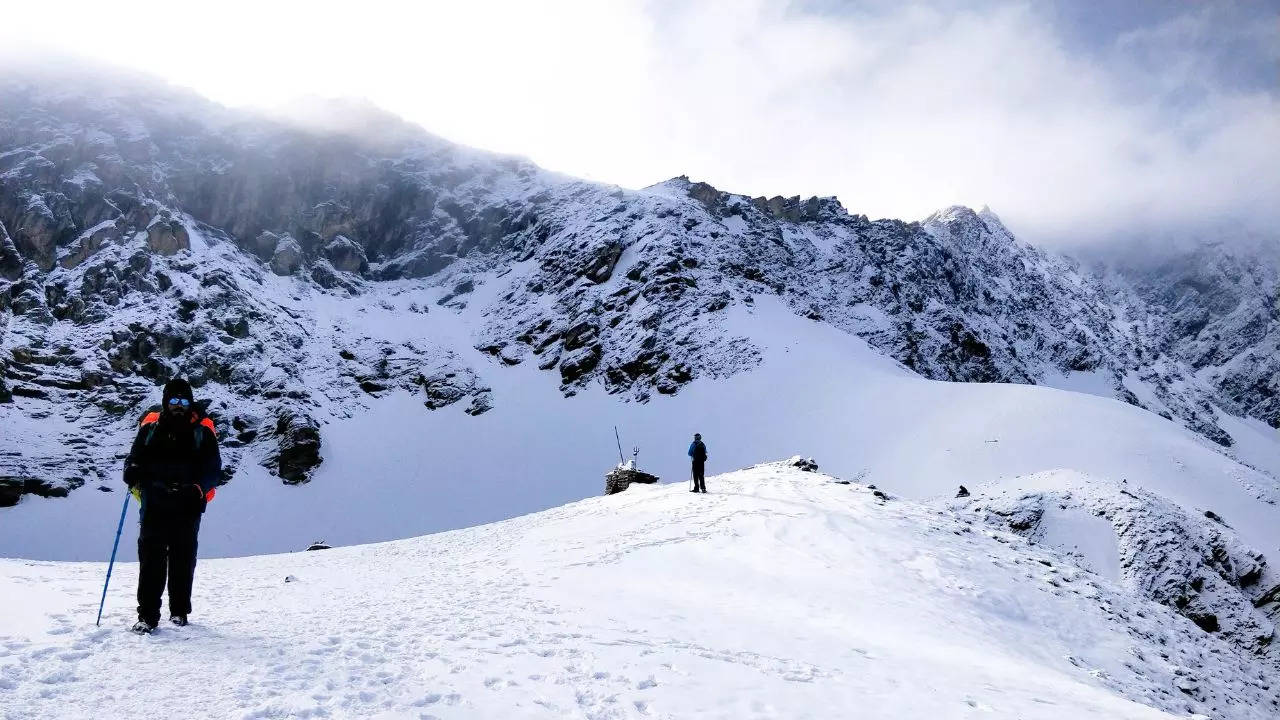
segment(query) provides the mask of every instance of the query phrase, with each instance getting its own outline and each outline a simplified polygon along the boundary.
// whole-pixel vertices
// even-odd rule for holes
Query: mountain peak
[[[968,206],[956,204],[939,209],[926,217],[922,224],[936,223],[941,224],[963,223],[967,224],[981,221],[979,214]]]

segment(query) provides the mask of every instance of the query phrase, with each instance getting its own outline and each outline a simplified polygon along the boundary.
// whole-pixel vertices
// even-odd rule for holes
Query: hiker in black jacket
[[[693,441],[688,450],[688,455],[692,460],[692,473],[694,486],[690,491],[706,493],[705,480],[705,462],[708,456],[707,449],[701,438],[701,434],[695,433]]]
[[[159,624],[162,591],[168,581],[170,620],[177,625],[186,625],[191,608],[191,595],[197,552],[197,539],[201,516],[220,479],[221,461],[213,421],[195,407],[190,385],[184,379],[173,379],[164,386],[162,409],[144,416],[125,463],[124,481],[140,501],[138,621],[133,627],[134,632],[149,633]]]

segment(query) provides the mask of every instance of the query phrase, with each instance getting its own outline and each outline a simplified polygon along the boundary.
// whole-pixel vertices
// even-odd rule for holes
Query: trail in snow
[[[1164,608],[1139,600],[1013,536],[965,523],[924,505],[876,499],[868,489],[775,464],[708,478],[710,496],[691,495],[680,484],[642,487],[495,524],[396,542],[318,552],[202,562],[198,569],[193,624],[144,637],[130,635],[136,564],[117,567],[102,630],[91,626],[104,565],[0,561],[0,592],[17,607],[0,618],[0,688],[4,718],[61,717],[708,718],[816,718],[845,717],[1162,718],[1209,711],[1223,719],[1271,717],[1275,691],[1261,690],[1260,669]]]

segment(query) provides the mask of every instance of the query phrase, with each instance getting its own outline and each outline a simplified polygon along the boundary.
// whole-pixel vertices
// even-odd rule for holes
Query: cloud
[[[761,3],[739,9],[730,23],[707,5],[674,6],[655,75],[671,79],[668,102],[681,110],[666,130],[682,144],[689,172],[712,182],[738,183],[751,192],[837,193],[852,210],[910,218],[947,203],[990,204],[1017,230],[1044,241],[1073,244],[1230,218],[1274,227],[1280,179],[1280,107],[1274,93],[1220,87],[1196,45],[1178,39],[1211,33],[1212,15],[1178,16],[1155,28],[1124,33],[1091,49],[1071,48],[1049,22],[1030,5],[1014,4],[976,9],[916,5],[865,14],[846,10],[820,16]],[[699,142],[680,126],[702,129],[706,142]]]
[[[1035,241],[1069,246],[1232,223],[1274,235],[1280,186],[1280,106],[1275,79],[1280,29],[1272,11],[1241,10],[1239,4],[1134,3],[1124,9],[1074,2],[811,2],[631,0],[534,3],[481,0],[465,3],[319,2],[298,6],[231,0],[216,12],[145,0],[110,5],[23,4],[11,12],[7,42],[54,14],[65,19],[54,37],[60,48],[158,73],[229,104],[277,105],[303,94],[362,97],[445,137],[480,147],[522,154],[554,170],[635,187],[685,173],[728,190],[753,194],[837,195],[852,212],[912,219],[949,204],[992,205],[1014,230]]]

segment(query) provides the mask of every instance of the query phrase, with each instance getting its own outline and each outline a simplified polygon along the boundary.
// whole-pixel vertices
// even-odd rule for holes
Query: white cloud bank
[[[618,1],[418,3],[309,3],[227,2],[195,9],[176,3],[138,0],[114,3],[28,3],[9,9],[0,42],[38,44],[149,71],[230,104],[276,105],[301,94],[363,97],[446,137],[472,145],[525,155],[547,167],[598,180],[639,187],[683,172],[736,193],[837,195],[852,212],[912,219],[948,204],[992,205],[1015,230],[1035,240],[1070,244],[1226,223],[1275,235],[1280,179],[1280,89],[1220,81],[1221,50],[1239,39],[1242,47],[1280,53],[1280,21],[1258,26],[1223,24],[1212,6],[1189,4],[1185,12],[1083,47],[1067,40],[1042,3],[998,3],[976,8],[957,2],[817,6],[747,0],[730,2]]]

